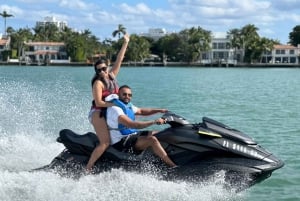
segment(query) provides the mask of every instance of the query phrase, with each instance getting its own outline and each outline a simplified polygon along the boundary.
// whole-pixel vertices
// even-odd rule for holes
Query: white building
[[[268,63],[273,64],[278,63],[295,64],[299,64],[300,48],[300,43],[297,47],[290,45],[274,45],[274,47],[272,51],[264,52],[266,53],[262,55],[262,63]]]
[[[57,18],[53,17],[50,17],[48,16],[44,18],[44,21],[40,21],[36,22],[36,26],[38,27],[39,26],[43,26],[51,24],[53,24],[57,27],[59,31],[63,30],[67,25],[67,22],[63,21],[59,21],[55,19]]]
[[[63,42],[25,42],[24,45],[28,48],[25,48],[29,51],[24,51],[22,55],[23,60],[27,63],[25,64],[30,64],[35,63],[39,65],[51,63],[69,63],[70,59],[67,55],[65,45]]]
[[[156,41],[157,40],[162,37],[167,35],[168,34],[167,31],[163,28],[150,28],[148,31],[148,33],[141,33],[140,36],[143,36],[151,38]]]
[[[211,49],[209,51],[202,53],[202,57],[200,60],[201,63],[205,65],[209,65],[230,66],[235,66],[237,63],[237,58],[241,58],[239,59],[241,60],[242,51],[237,51],[233,48],[231,46],[231,40],[228,38],[212,38],[212,41],[210,45]]]

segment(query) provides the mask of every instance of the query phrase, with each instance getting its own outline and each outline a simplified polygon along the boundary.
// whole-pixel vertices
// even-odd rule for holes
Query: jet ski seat
[[[63,143],[68,150],[72,153],[81,155],[85,155],[90,156],[95,147],[99,144],[99,142],[98,138],[95,133],[89,132],[85,134],[81,135],[77,134],[71,130],[69,129],[64,129],[59,132],[59,137],[57,138],[57,142],[62,143]],[[121,152],[114,148],[115,147],[110,146],[106,151],[103,156],[106,157],[112,160],[117,160],[117,161],[121,160],[134,161],[140,161],[143,157],[143,151],[142,153],[137,155],[131,153]]]

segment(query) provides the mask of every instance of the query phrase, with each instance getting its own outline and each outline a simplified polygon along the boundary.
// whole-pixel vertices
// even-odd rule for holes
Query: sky
[[[145,0],[143,1],[133,0],[34,0],[0,0],[0,12],[5,11],[13,16],[6,19],[7,28],[10,26],[16,30],[20,28],[31,28],[35,27],[37,21],[43,21],[46,16],[54,17],[60,21],[66,21],[69,27],[78,31],[89,30],[101,41],[105,39],[112,38],[112,32],[117,29],[118,25],[122,24],[126,29],[129,34],[133,34],[148,33],[149,28],[164,28],[168,32],[178,32],[184,29],[198,26],[213,33],[215,37],[224,36],[229,29],[240,28],[249,24],[253,24],[258,28],[258,32],[261,37],[266,37],[270,39],[279,40],[282,44],[286,44],[289,40],[289,34],[295,26],[300,25],[300,0]],[[0,33],[4,33],[4,18],[0,19]]]

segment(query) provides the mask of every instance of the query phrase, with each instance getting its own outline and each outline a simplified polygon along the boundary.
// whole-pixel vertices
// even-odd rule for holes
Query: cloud
[[[86,2],[79,0],[60,0],[59,5],[61,7],[73,10],[86,10],[84,11],[89,10],[94,10],[94,6],[96,5],[86,3]]]
[[[130,33],[139,33],[148,31],[149,28],[164,28],[168,31],[179,31],[186,28],[195,27],[199,26],[207,30],[214,32],[225,32],[234,28],[240,28],[248,24],[253,24],[258,27],[260,32],[266,34],[267,37],[278,37],[279,33],[286,37],[291,28],[300,23],[299,5],[299,0],[212,0],[208,1],[198,0],[173,0],[153,1],[140,1],[136,0],[130,1],[69,0],[10,0],[5,3],[0,4],[0,9],[5,10],[16,16],[8,21],[11,26],[14,22],[16,28],[27,26],[34,27],[36,21],[42,20],[47,16],[52,16],[59,20],[67,21],[68,25],[79,30],[90,29],[94,33],[102,35],[107,31],[111,36],[110,32],[116,28],[118,24],[123,24]]]
[[[0,12],[5,11],[10,14],[14,15],[14,17],[17,17],[18,15],[23,14],[23,10],[15,6],[4,5],[0,5],[0,10],[2,11]]]
[[[132,7],[125,3],[122,3],[120,6],[120,10],[125,13],[129,14],[140,15],[147,15],[152,14],[152,11],[146,4],[142,3],[138,3],[137,5],[133,6]]]
[[[31,4],[32,2],[32,4],[37,3],[37,4],[41,3],[41,0],[17,0],[17,2],[19,2],[27,4]],[[43,3],[56,3],[60,0],[43,0]]]
[[[273,1],[272,5],[274,9],[282,11],[283,10],[288,11],[295,10],[299,10],[299,0],[283,0],[279,1]]]

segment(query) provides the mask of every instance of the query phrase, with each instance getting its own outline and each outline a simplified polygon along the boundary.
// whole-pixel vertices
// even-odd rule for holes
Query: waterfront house
[[[63,42],[25,42],[24,45],[24,50],[22,54],[22,61],[28,64],[46,65],[50,63],[70,63],[70,59],[67,55],[65,45]]]
[[[224,66],[235,66],[237,63],[237,59],[238,57],[241,61],[242,59],[242,51],[238,51],[231,47],[231,39],[227,38],[212,38],[212,41],[210,45],[211,49],[203,53],[201,58],[200,61],[203,65]]]
[[[262,63],[277,64],[299,64],[300,50],[300,45],[297,46],[297,47],[290,45],[274,45],[274,47],[272,51],[266,51],[262,56]]]

